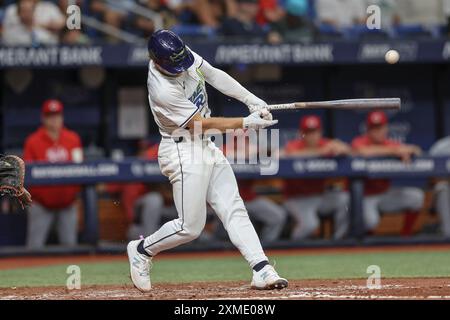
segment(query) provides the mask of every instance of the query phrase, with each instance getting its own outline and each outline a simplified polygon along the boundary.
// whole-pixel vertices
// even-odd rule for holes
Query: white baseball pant
[[[210,139],[200,140],[190,140],[177,143],[170,138],[163,138],[160,145],[158,158],[161,171],[173,185],[173,196],[179,217],[166,223],[157,231],[145,239],[144,247],[149,254],[153,256],[160,252],[194,240],[199,236],[205,226],[207,213],[207,203],[212,207],[223,224],[232,242],[240,251],[251,267],[262,261],[267,260],[255,230],[248,216],[247,211],[239,194],[236,180],[230,164],[223,154]]]
[[[320,195],[299,197],[290,199],[285,202],[285,206],[288,211],[296,221],[296,225],[292,231],[291,238],[297,240],[303,239],[308,237],[319,227],[320,223],[319,217],[334,214],[334,239],[342,239],[347,233],[349,226],[349,194],[344,191],[328,191]]]
[[[412,187],[395,187],[380,195],[365,196],[363,203],[363,219],[366,230],[370,231],[376,228],[380,221],[380,212],[395,212],[407,210],[418,211],[422,208],[424,201],[424,193],[421,189]]]

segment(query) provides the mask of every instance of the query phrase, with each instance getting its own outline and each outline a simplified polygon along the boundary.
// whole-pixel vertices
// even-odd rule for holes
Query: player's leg
[[[374,230],[378,225],[380,221],[379,203],[382,200],[383,194],[378,195],[365,196],[363,200],[363,219],[364,225],[366,232],[370,232]]]
[[[157,192],[149,192],[141,197],[137,202],[135,208],[135,214],[138,215],[138,221],[140,221],[139,228],[140,235],[148,235],[153,233],[159,228],[160,224],[164,202],[163,198],[161,194]]]
[[[380,211],[385,211],[392,212],[404,210],[413,210],[417,211],[421,209],[423,205],[424,201],[424,193],[421,189],[413,187],[400,187],[396,188],[392,188],[387,192],[383,195],[382,200],[379,205]]]
[[[263,250],[257,234],[250,220],[242,199],[239,194],[237,183],[231,167],[224,156],[219,154],[220,159],[214,166],[209,184],[207,196],[207,200],[220,219],[232,242],[236,246],[247,261],[253,270],[252,287],[258,289],[271,289],[287,287],[288,283],[286,279],[281,278],[276,272],[274,268],[269,264],[268,259]]]
[[[278,239],[283,228],[286,220],[286,213],[284,209],[269,199],[265,197],[259,197],[251,201],[246,202],[245,205],[251,217],[253,217],[257,220],[263,222],[263,228],[261,232],[261,240],[266,242],[270,242]]]
[[[155,232],[141,241],[140,240],[132,241],[128,244],[127,249],[130,265],[130,272],[132,280],[136,287],[142,291],[149,291],[151,288],[150,273],[150,259],[159,252],[172,248],[187,242],[191,241],[199,236],[205,225],[206,219],[206,196],[209,178],[211,171],[211,165],[204,163],[194,162],[189,156],[190,152],[188,144],[181,143],[165,145],[161,142],[159,153],[159,160],[162,173],[167,176],[172,184],[174,202],[178,213],[178,218],[166,223]]]
[[[409,235],[412,233],[415,222],[417,219],[419,212],[423,206],[425,196],[423,191],[421,189],[412,187],[401,187],[397,188],[391,188],[383,197],[380,203],[379,207],[381,211],[392,212],[405,211],[405,218],[403,228],[401,232],[402,235]]]
[[[54,220],[54,213],[47,210],[43,207],[37,203],[33,203],[28,211],[27,220],[27,247],[31,249],[35,249],[43,247],[48,237],[49,232],[51,227]]]
[[[350,197],[348,192],[342,191],[329,191],[324,194],[319,210],[320,213],[326,215],[330,214],[334,214],[334,239],[341,239],[347,234],[349,227],[349,205]]]
[[[194,240],[201,234],[206,222],[206,198],[208,187],[208,183],[211,170],[209,164],[192,163],[192,159],[185,155],[182,149],[189,147],[179,142],[175,151],[177,155],[175,160],[169,159],[167,166],[176,170],[166,170],[166,165],[162,168],[163,174],[169,177],[173,190],[173,197],[176,209],[179,217],[166,223],[154,233],[146,238],[143,244],[145,250],[152,256],[160,252]],[[173,165],[173,161],[176,161],[176,166]]]
[[[249,263],[252,268],[260,262],[268,260],[263,250],[256,232],[249,218],[247,211],[239,194],[237,185],[233,171],[229,165],[224,164],[216,166],[211,177],[208,189],[207,200],[220,219],[232,242],[240,251]]]
[[[450,183],[442,181],[437,184],[435,188],[436,195],[435,196],[435,204],[438,215],[439,215],[442,235],[446,237],[450,237]]]
[[[77,231],[78,227],[77,220],[77,208],[75,204],[69,207],[58,211],[57,214],[57,231],[59,240],[61,244],[68,246],[75,246],[77,243]]]
[[[304,239],[308,237],[319,227],[320,223],[318,215],[318,210],[320,206],[322,197],[320,196],[304,196],[306,197],[291,198],[285,202],[285,207],[296,222],[296,224],[291,234],[291,239],[295,240],[299,240]]]

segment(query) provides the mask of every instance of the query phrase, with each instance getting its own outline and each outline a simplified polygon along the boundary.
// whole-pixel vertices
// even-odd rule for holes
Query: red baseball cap
[[[322,125],[321,126],[321,121],[319,117],[314,115],[307,115],[302,118],[300,122],[300,127],[301,131],[309,131],[313,130],[320,129]]]
[[[367,126],[367,127],[371,127],[384,125],[388,123],[388,121],[387,117],[385,113],[381,111],[373,111],[368,114],[366,122]]]
[[[45,101],[42,106],[42,113],[43,115],[50,114],[55,114],[62,113],[64,108],[62,102],[58,100],[54,99],[50,99]]]

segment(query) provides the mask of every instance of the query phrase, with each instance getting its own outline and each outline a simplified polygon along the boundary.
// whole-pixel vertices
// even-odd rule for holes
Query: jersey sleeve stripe
[[[182,128],[196,115],[199,111],[198,107],[182,124],[179,126]]]

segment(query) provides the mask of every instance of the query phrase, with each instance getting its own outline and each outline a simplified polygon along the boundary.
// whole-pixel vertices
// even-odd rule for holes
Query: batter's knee
[[[189,241],[191,241],[197,239],[200,235],[202,231],[203,230],[188,229],[184,229],[184,233],[185,237],[187,237]]]
[[[203,230],[205,226],[206,221],[205,221],[202,223],[193,224],[193,223],[183,225],[183,233],[190,241],[194,240],[199,237]]]

